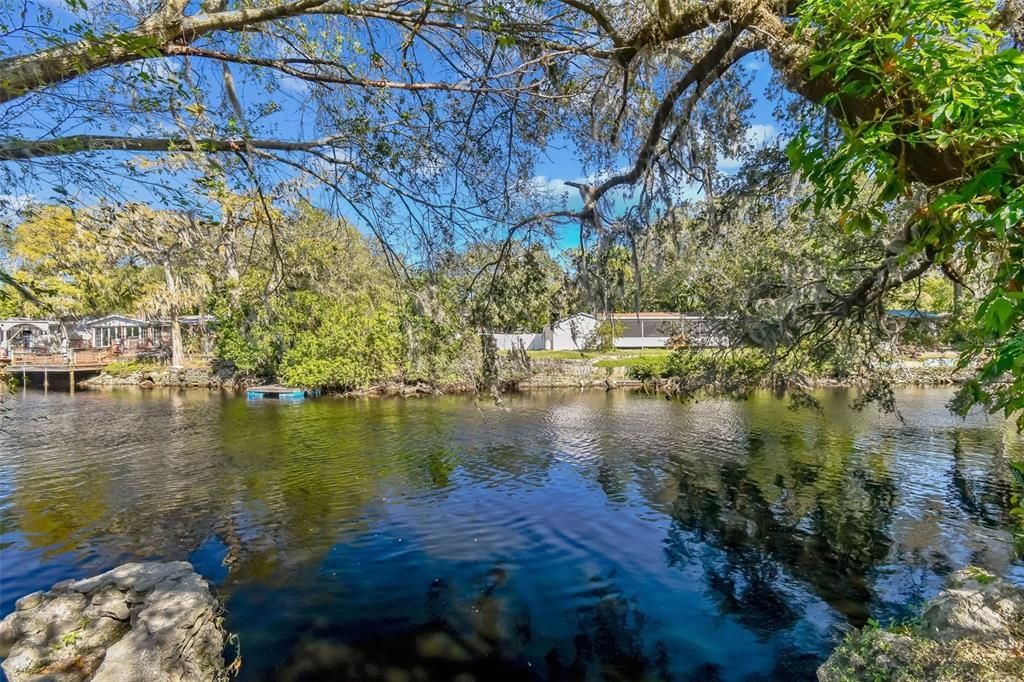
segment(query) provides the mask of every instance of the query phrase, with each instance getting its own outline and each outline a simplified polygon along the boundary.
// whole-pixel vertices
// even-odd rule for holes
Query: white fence
[[[494,333],[492,336],[496,344],[497,350],[511,350],[519,347],[520,343],[528,350],[544,350],[544,337],[542,333],[524,333],[512,334]]]

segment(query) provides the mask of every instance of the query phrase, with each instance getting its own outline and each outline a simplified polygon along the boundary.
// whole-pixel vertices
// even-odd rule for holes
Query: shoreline
[[[588,362],[573,360],[548,360],[544,367],[525,378],[499,380],[500,392],[526,392],[545,389],[642,389],[669,394],[675,393],[675,379],[658,379],[642,380],[629,377],[623,367],[608,368],[596,367]],[[77,383],[78,390],[102,390],[116,388],[134,388],[144,390],[160,388],[198,388],[243,391],[250,387],[270,382],[269,378],[235,374],[229,370],[207,370],[200,368],[188,368],[181,370],[164,369],[150,372],[135,372],[121,376],[104,373]],[[410,397],[426,395],[454,395],[478,393],[482,391],[471,379],[432,383],[420,380],[412,381],[390,380],[355,389],[343,390],[325,389],[324,394],[339,397]],[[957,386],[967,377],[947,367],[921,367],[902,368],[894,377],[894,386]],[[808,377],[799,383],[791,383],[790,387],[811,390],[835,388],[856,388],[864,383],[855,378]],[[766,385],[759,388],[772,389]]]
[[[410,397],[422,395],[450,395],[482,393],[528,392],[532,390],[569,388],[611,390],[623,388],[643,389],[668,395],[681,394],[693,388],[676,378],[636,378],[628,361],[621,364],[609,364],[619,361],[596,358],[545,358],[534,358],[526,365],[499,363],[495,390],[480,386],[474,377],[453,378],[443,381],[395,378],[352,389],[322,389],[325,395],[349,397]],[[101,390],[113,388],[134,388],[146,390],[158,388],[199,388],[240,391],[256,386],[275,383],[273,378],[237,372],[234,368],[212,363],[173,369],[165,366],[134,368],[128,372],[104,372],[76,383],[78,390]],[[950,357],[931,359],[905,358],[886,369],[893,387],[918,386],[958,386],[970,378],[972,371],[958,369]],[[796,377],[782,385],[762,384],[756,387],[768,390],[790,389],[811,390],[830,388],[858,388],[867,385],[868,377],[838,377],[809,375]]]

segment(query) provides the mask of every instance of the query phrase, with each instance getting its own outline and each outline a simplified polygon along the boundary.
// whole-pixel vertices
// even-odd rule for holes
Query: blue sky
[[[565,181],[579,181],[587,176],[588,171],[572,146],[561,139],[555,138],[536,167],[535,182],[549,191],[551,199],[557,203],[564,195],[566,208],[579,208],[581,204],[577,191],[565,185]],[[744,64],[753,75],[752,92],[753,106],[747,138],[756,143],[770,143],[775,137],[779,127],[773,114],[775,104],[770,81],[771,70],[759,55],[747,57]],[[284,78],[281,89],[273,95],[282,105],[281,111],[270,118],[280,127],[279,137],[288,138],[307,124],[300,113],[302,103],[308,93],[306,84],[293,78]],[[33,0],[53,11],[56,18],[51,27],[68,24],[75,19],[66,9],[65,0]],[[248,105],[266,95],[246,84],[240,71],[232,66],[244,105]],[[572,224],[561,231],[556,250],[576,245],[578,241],[578,227]],[[150,60],[145,68],[158,74],[163,70],[181,68],[178,60]],[[630,198],[628,190],[615,195],[614,208],[624,210],[636,200]],[[153,197],[143,189],[137,187],[126,190],[127,198],[153,201]],[[45,201],[54,198],[43,181],[32,195],[33,199]],[[718,165],[720,171],[727,173],[735,171],[739,164],[736,159],[721,158]],[[149,0],[123,0],[125,7],[137,8],[149,4]],[[699,190],[695,187],[686,187],[681,190],[685,198],[698,198]],[[620,166],[625,167],[632,163],[630,150],[623,150]],[[171,125],[169,118],[165,116],[167,134],[178,135],[179,131]],[[365,230],[368,226],[349,212],[348,218]],[[162,124],[147,130],[145,134],[157,134]],[[12,195],[14,190],[0,189],[0,194]],[[69,129],[63,133],[86,132],[82,129]],[[174,176],[165,176],[168,182],[174,182]],[[46,121],[40,121],[40,131],[45,127]]]
[[[772,82],[772,70],[763,55],[756,54],[747,57],[741,62],[752,75],[751,91],[753,106],[750,112],[750,124],[747,130],[748,140],[757,145],[780,144],[780,123],[776,119],[775,110],[779,84]],[[583,204],[576,189],[565,185],[565,180],[578,182],[587,178],[583,165],[570,145],[556,145],[546,149],[546,157],[537,166],[536,181],[548,188],[551,193],[559,197],[564,191],[567,197],[566,206],[571,209],[579,209]],[[579,238],[578,227],[574,225],[563,228],[560,248],[568,248],[578,245]],[[732,174],[740,168],[740,160],[733,158],[720,158],[718,165],[719,171],[725,174]],[[621,212],[637,202],[621,191],[615,198],[615,209]],[[686,188],[682,195],[689,199],[696,200],[702,197],[702,190],[696,185]],[[623,167],[631,163],[630,159],[623,157]]]
[[[774,115],[774,105],[772,98],[771,70],[761,55],[751,55],[742,62],[754,76],[752,85],[754,105],[751,115],[750,138],[757,142],[770,142],[778,133],[779,127]],[[566,179],[578,181],[585,176],[582,165],[572,150],[553,146],[547,150],[548,159],[537,166],[537,177],[554,190],[563,186]],[[730,173],[738,169],[740,163],[735,159],[722,159],[719,164],[719,169],[723,172]],[[574,205],[580,205],[575,191],[568,187],[574,196]]]

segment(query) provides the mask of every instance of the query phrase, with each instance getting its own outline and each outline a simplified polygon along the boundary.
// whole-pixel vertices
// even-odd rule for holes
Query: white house
[[[55,320],[50,320],[23,318],[8,318],[0,320],[0,356],[5,357],[14,350],[32,348],[45,344],[60,346],[60,323]]]
[[[170,345],[171,323],[163,319],[144,319],[118,314],[110,314],[79,319],[50,320],[22,318],[0,319],[0,358],[10,358],[15,352],[34,353],[63,353],[69,356],[72,351],[90,349],[115,349],[119,352],[146,351],[155,351]],[[212,320],[211,316],[180,316],[179,321],[186,336],[208,339],[206,327]]]
[[[623,334],[615,340],[615,348],[651,348],[664,347],[671,336],[681,335],[686,338],[688,345],[696,347],[721,347],[729,345],[729,338],[721,331],[722,318],[666,312],[632,312],[628,313],[613,313],[609,316],[623,326]]]
[[[527,350],[583,350],[599,321],[593,314],[579,313],[558,321],[551,325],[546,325],[541,332],[491,333],[498,350],[506,350],[517,349],[521,346]]]
[[[700,316],[668,312],[633,312],[629,313],[612,313],[606,316],[621,325],[622,333],[614,342],[615,347],[620,349],[665,348],[668,338],[681,334],[686,336],[690,345],[704,347],[719,347],[728,345],[728,338],[718,331],[714,319]],[[587,313],[577,313],[545,327],[538,333],[492,334],[499,350],[518,348],[520,344],[528,350],[583,350],[603,318]]]
[[[599,323],[597,316],[586,313],[579,313],[562,319],[550,325],[545,326],[541,335],[543,339],[543,348],[547,350],[582,350],[585,346]]]

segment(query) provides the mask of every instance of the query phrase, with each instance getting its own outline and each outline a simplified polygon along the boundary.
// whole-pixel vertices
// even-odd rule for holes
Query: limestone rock
[[[1024,592],[1009,585],[978,569],[970,568],[951,575],[946,589],[930,602],[923,615],[926,636],[941,643],[965,638],[1009,648],[1024,646]]]
[[[968,568],[951,576],[945,589],[927,605],[919,621],[887,630],[870,628],[851,634],[817,671],[819,682],[853,682],[861,680],[890,680],[904,682],[959,682],[963,680],[1006,682],[1024,680],[1024,658],[1020,654],[1024,645],[1024,591],[975,568]]]
[[[0,656],[6,656],[2,666],[10,682],[77,682],[85,680],[100,682],[189,682],[227,680],[223,658],[226,635],[221,623],[220,607],[206,583],[187,562],[126,564],[97,576],[77,581],[62,581],[46,592],[33,593],[19,600],[13,613],[0,622]]]

